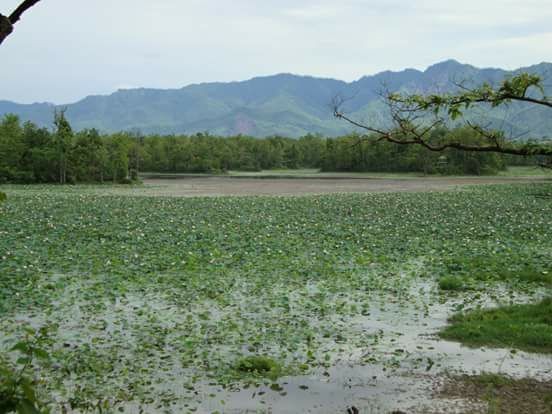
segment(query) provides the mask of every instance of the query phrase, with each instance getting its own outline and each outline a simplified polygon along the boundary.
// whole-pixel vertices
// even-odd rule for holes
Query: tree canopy
[[[74,131],[62,110],[55,114],[53,129],[41,128],[31,122],[22,123],[16,115],[6,115],[0,122],[0,183],[52,183],[99,182],[107,181],[126,182],[137,179],[140,171],[163,173],[221,173],[231,170],[250,171],[305,168],[320,169],[324,171],[385,172],[415,172],[429,174],[494,174],[513,161],[502,154],[488,153],[467,154],[450,148],[440,154],[418,146],[402,147],[386,142],[360,140],[356,133],[336,138],[327,138],[317,135],[307,135],[297,139],[275,136],[261,139],[247,136],[220,137],[204,133],[189,135],[153,135],[143,136],[137,132],[125,132],[102,134],[94,129]],[[439,128],[432,131],[432,140],[458,140],[475,143],[480,139],[469,127],[455,129]],[[534,159],[528,158],[523,162],[534,163]]]

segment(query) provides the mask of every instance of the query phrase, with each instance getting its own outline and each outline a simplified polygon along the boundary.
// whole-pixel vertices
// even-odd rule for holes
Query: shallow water
[[[399,409],[408,412],[439,412],[444,405],[448,411],[465,408],[468,402],[435,400],[432,396],[446,374],[491,372],[543,380],[552,380],[552,360],[550,356],[520,352],[513,353],[508,349],[468,348],[453,342],[440,340],[435,333],[447,323],[447,319],[461,305],[466,308],[497,305],[497,301],[518,303],[537,299],[543,292],[530,295],[511,292],[499,286],[488,290],[486,294],[463,293],[454,297],[444,297],[437,292],[433,282],[423,279],[412,279],[410,286],[400,297],[379,292],[369,294],[369,314],[347,320],[350,328],[368,339],[368,345],[363,347],[343,343],[337,356],[327,368],[314,368],[308,375],[280,377],[275,390],[271,380],[257,386],[229,390],[200,379],[190,384],[191,371],[183,368],[169,337],[153,358],[160,368],[151,379],[157,395],[167,395],[164,411],[175,412],[190,410],[200,413],[241,413],[246,412],[295,413],[301,412],[324,413],[346,412],[347,407],[355,407],[366,413],[384,413]],[[47,315],[18,314],[12,321],[14,327],[25,322],[38,327],[51,320],[59,324],[58,342],[75,349],[88,344],[100,349],[114,342],[132,357],[143,338],[137,335],[140,325],[155,315],[157,325],[168,330],[176,330],[187,313],[198,313],[202,310],[182,309],[153,294],[129,294],[95,306],[93,313],[75,299],[82,287],[69,285],[55,302]],[[159,411],[159,404],[123,403],[124,412]],[[214,323],[223,315],[212,312]],[[314,294],[317,287],[309,286],[307,290]]]
[[[544,380],[552,380],[552,358],[547,355],[534,354],[518,351],[514,353],[507,349],[470,348],[454,342],[440,340],[435,333],[445,325],[454,308],[463,299],[459,298],[442,304],[428,304],[426,310],[420,311],[419,304],[394,303],[386,301],[374,304],[369,317],[360,318],[355,322],[359,328],[378,337],[378,342],[371,349],[358,349],[352,352],[349,360],[340,362],[327,370],[320,370],[310,375],[284,378],[279,381],[285,394],[273,391],[267,386],[235,392],[226,392],[220,389],[211,389],[216,395],[205,399],[200,403],[198,412],[210,413],[217,410],[230,413],[253,412],[257,411],[283,414],[303,412],[330,413],[345,412],[348,407],[356,407],[364,413],[387,413],[393,410],[403,410],[407,412],[462,412],[470,407],[474,410],[478,405],[467,401],[434,400],[433,395],[441,383],[444,375],[452,373],[463,373],[476,374],[484,372],[501,373],[517,378],[529,377]],[[497,291],[479,298],[477,303],[489,305],[493,302],[491,298],[505,292]],[[423,281],[415,288],[424,292],[430,285]],[[529,298],[524,295],[516,295],[515,302],[523,302]]]

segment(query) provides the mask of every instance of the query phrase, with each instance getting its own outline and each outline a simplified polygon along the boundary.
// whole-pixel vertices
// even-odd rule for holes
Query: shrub
[[[133,182],[130,178],[126,177],[121,179],[118,181],[118,184],[123,184],[128,185],[133,183]]]

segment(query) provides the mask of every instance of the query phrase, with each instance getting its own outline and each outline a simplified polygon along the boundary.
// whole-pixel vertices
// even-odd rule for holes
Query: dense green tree
[[[131,134],[131,138],[129,146],[129,174],[130,178],[134,181],[138,180],[138,175],[140,171],[146,156],[146,153],[144,149],[144,137],[139,133]]]
[[[106,178],[111,179],[114,183],[119,182],[127,182],[129,178],[129,157],[128,157],[130,142],[126,134],[115,134],[105,139],[105,143],[107,151],[107,155],[105,167],[106,167]]]
[[[324,140],[322,136],[309,134],[305,136],[298,139],[296,144],[299,151],[301,155],[301,166],[308,168],[316,168],[320,167],[322,156],[324,149]]]
[[[220,137],[200,133],[189,136],[142,136],[136,133],[121,133],[102,136],[97,130],[91,129],[74,133],[63,111],[55,114],[53,132],[28,122],[22,126],[18,118],[12,115],[6,116],[0,124],[0,180],[4,182],[26,183],[41,182],[101,182],[108,180],[115,182],[129,182],[138,178],[138,171],[168,173],[218,173],[230,170],[254,171],[282,168],[318,168],[328,171],[418,172],[428,174],[492,174],[505,167],[506,161],[503,155],[490,152],[463,153],[453,148],[447,148],[441,153],[430,151],[422,146],[398,146],[375,136],[370,139],[357,134],[327,139],[320,136],[310,135],[296,139],[275,136],[261,139],[246,136]],[[432,130],[428,141],[432,144],[453,140],[477,145],[483,138],[467,127],[452,130],[443,127]]]
[[[98,131],[93,129],[78,132],[75,136],[74,143],[71,149],[69,159],[69,163],[72,175],[77,182],[94,182],[103,181],[103,171],[105,167],[105,160],[104,143],[101,138]]]
[[[69,154],[72,145],[73,133],[71,126],[65,116],[65,110],[56,111],[54,117],[54,123],[55,127],[54,138],[57,158],[59,183],[63,184],[67,183],[68,161]]]
[[[6,115],[0,124],[0,181],[19,181],[24,174],[21,168],[21,161],[25,149],[23,139],[23,131],[18,117],[14,115]]]
[[[56,151],[52,134],[46,128],[38,128],[34,123],[26,122],[23,127],[23,136],[25,148],[22,161],[22,170],[30,172],[33,182],[54,182],[58,177],[57,172],[55,167],[56,163]]]

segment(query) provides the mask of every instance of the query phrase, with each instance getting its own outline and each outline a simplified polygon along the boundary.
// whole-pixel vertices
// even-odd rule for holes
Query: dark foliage
[[[450,149],[442,153],[436,153],[417,146],[397,146],[390,143],[364,139],[354,134],[338,138],[326,138],[316,135],[309,135],[296,139],[275,136],[262,139],[244,136],[220,137],[200,133],[193,135],[169,136],[153,135],[145,137],[135,133],[121,133],[102,135],[95,129],[74,132],[62,111],[55,114],[54,131],[39,127],[30,122],[22,124],[16,115],[6,115],[0,123],[0,183],[50,183],[101,182],[108,181],[122,183],[136,181],[140,171],[165,173],[222,173],[230,170],[255,171],[274,169],[318,168],[327,171],[414,172],[429,174],[492,174],[505,167],[504,155],[489,153],[467,153]],[[466,129],[447,130],[443,128],[433,132],[433,139],[438,140],[456,136],[466,141],[476,141],[473,131]]]

